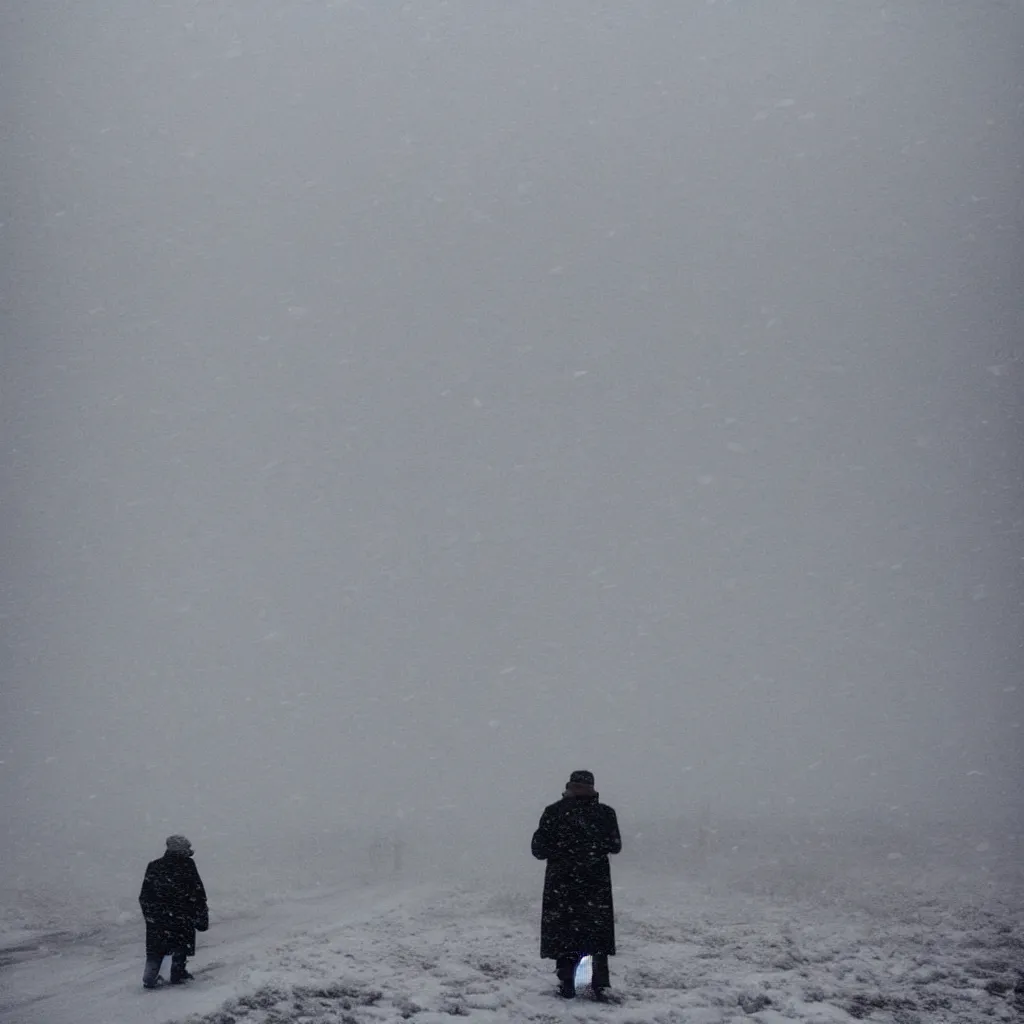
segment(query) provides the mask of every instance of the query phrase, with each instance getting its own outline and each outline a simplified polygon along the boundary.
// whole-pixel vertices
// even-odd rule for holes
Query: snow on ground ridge
[[[620,956],[613,960],[613,981],[619,1003],[604,1007],[583,997],[569,1004],[556,999],[550,965],[537,960],[534,912],[518,894],[493,894],[465,889],[437,890],[417,905],[395,904],[375,919],[295,936],[276,948],[272,961],[243,969],[238,980],[246,991],[213,1012],[179,1018],[180,1024],[352,1024],[404,1020],[429,1024],[461,1018],[474,1022],[604,1021],[613,1024],[718,1024],[752,1020],[768,1024],[796,1020],[813,1024],[857,1020],[912,1024],[1015,1020],[1024,1005],[1019,970],[1023,941],[1009,905],[960,922],[952,906],[941,923],[883,921],[867,913],[836,914],[835,909],[772,903],[756,897],[712,896],[677,882],[620,885],[628,910],[620,913]]]

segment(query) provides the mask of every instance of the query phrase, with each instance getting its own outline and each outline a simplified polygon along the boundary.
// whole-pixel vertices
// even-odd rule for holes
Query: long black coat
[[[567,797],[545,808],[532,841],[532,855],[547,862],[542,906],[541,957],[554,959],[571,954],[615,954],[614,907],[608,855],[621,851],[621,840],[615,810],[594,796]]]
[[[196,866],[190,855],[168,851],[164,856],[149,863],[146,869],[139,899],[146,925],[146,956],[161,956],[181,951],[191,956],[195,951],[196,922],[206,920],[208,899]]]

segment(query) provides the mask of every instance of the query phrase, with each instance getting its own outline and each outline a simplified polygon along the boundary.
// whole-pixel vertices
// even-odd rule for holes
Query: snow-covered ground
[[[552,965],[537,958],[540,873],[492,881],[421,882],[380,879],[294,894],[218,918],[217,910],[190,966],[200,975],[191,986],[148,992],[141,989],[142,929],[138,919],[114,921],[84,933],[9,931],[0,944],[0,1020],[14,1024],[359,1024],[404,1020],[432,1024],[458,1017],[477,1022],[590,1020],[626,1024],[805,1021],[813,1024],[856,1019],[899,1023],[1018,1020],[1024,1006],[1024,938],[1018,893],[988,876],[967,887],[923,884],[921,879],[847,875],[841,888],[823,889],[782,869],[726,879],[653,873],[627,866],[615,872],[620,949],[612,967],[617,1003],[603,1006],[583,996],[570,1004],[555,998]]]

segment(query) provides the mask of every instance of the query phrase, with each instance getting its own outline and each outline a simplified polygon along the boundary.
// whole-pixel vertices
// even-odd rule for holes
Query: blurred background
[[[570,769],[589,767],[631,837],[643,822],[806,819],[1019,830],[1022,510],[1021,381],[1022,18],[1015,5],[988,1],[615,3],[586,0],[393,4],[294,0],[170,0],[159,5],[49,1],[2,10],[0,521],[0,852],[9,884],[94,884],[115,865],[131,895],[167,833],[182,831],[221,865],[357,857],[382,834],[435,863],[518,864],[543,804],[557,798]]]

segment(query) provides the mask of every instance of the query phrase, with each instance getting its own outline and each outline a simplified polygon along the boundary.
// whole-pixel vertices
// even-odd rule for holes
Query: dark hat
[[[166,846],[168,851],[178,853],[192,853],[192,844],[184,835],[176,834],[166,838]]]
[[[592,772],[584,770],[578,770],[571,773],[569,781],[572,784],[579,784],[591,786],[595,785],[595,778]]]

